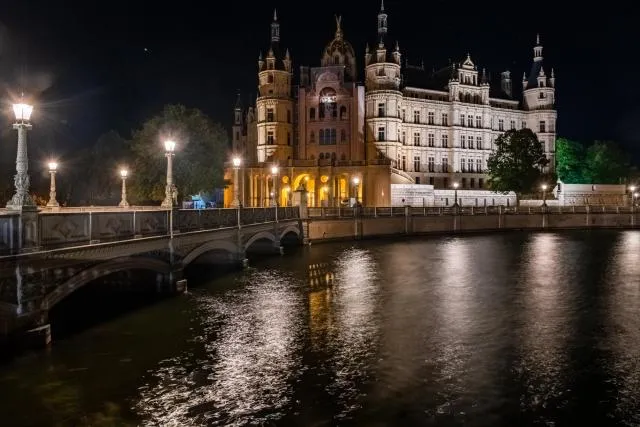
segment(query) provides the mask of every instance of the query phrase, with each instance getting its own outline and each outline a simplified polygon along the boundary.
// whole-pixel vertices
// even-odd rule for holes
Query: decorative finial
[[[277,12],[276,8],[274,8],[273,19],[273,21],[277,21]]]
[[[536,38],[536,44],[539,45],[540,45],[540,37],[539,33],[537,33]]]
[[[551,72],[551,77],[554,78],[555,76],[554,70],[552,67]]]
[[[399,52],[400,51],[399,44],[399,43],[396,39],[395,50],[397,52]]]
[[[369,53],[369,47],[368,43],[366,43],[365,48],[365,53]]]
[[[525,81],[527,80],[526,76],[526,72],[523,72],[523,76],[522,80]]]
[[[384,0],[381,0],[381,7],[380,11],[383,12],[384,12]]]
[[[290,59],[290,55],[289,50],[287,47],[285,54],[285,59],[289,60]]]
[[[339,40],[341,40],[343,36],[341,25],[341,16],[337,15],[335,15],[336,25],[336,29],[335,38]]]

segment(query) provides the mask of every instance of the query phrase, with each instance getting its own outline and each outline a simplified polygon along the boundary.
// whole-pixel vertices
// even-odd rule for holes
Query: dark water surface
[[[0,368],[0,426],[150,425],[165,426],[324,425],[551,426],[585,425],[602,426],[640,426],[640,231],[600,231],[596,232],[522,233],[434,238],[398,242],[382,241],[321,245],[259,262],[252,268],[209,282],[185,295],[148,306],[57,342],[50,351],[24,356]]]

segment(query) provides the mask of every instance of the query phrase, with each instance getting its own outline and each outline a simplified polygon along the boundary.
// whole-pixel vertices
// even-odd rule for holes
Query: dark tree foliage
[[[499,136],[495,142],[495,151],[489,156],[488,163],[489,185],[495,191],[501,192],[514,191],[521,194],[531,192],[541,180],[543,168],[549,163],[545,156],[543,147],[535,134],[531,129],[526,128],[518,130],[510,130]]]

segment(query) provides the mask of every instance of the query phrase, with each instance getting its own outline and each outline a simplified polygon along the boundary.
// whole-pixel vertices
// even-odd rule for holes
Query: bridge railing
[[[276,221],[276,210],[272,207],[258,208],[229,209],[165,210],[156,209],[144,210],[123,210],[123,209],[103,211],[41,211],[38,216],[37,228],[38,246],[44,249],[84,245],[101,242],[106,242],[165,235],[169,234],[169,224],[173,224],[173,231],[181,233],[271,222]],[[298,219],[300,215],[298,207],[278,207],[277,220]]]
[[[618,206],[558,206],[518,207],[496,206],[460,206],[456,208],[452,206],[442,207],[408,207],[336,207],[308,208],[308,218],[319,219],[366,217],[370,218],[383,217],[417,216],[458,215],[505,215],[554,214],[584,214],[589,213],[594,214],[605,213],[621,214],[640,213],[640,207]]]

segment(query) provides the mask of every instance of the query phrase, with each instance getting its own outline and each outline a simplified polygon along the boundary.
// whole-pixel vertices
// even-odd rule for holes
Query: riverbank
[[[307,240],[311,243],[329,242],[409,235],[434,235],[519,230],[603,229],[636,229],[640,217],[640,213],[632,212],[595,212],[587,210],[583,212],[564,212],[560,213],[550,212],[491,213],[481,210],[462,213],[448,212],[420,215],[407,211],[395,216],[369,216],[355,215],[351,217],[318,217],[306,219]]]

